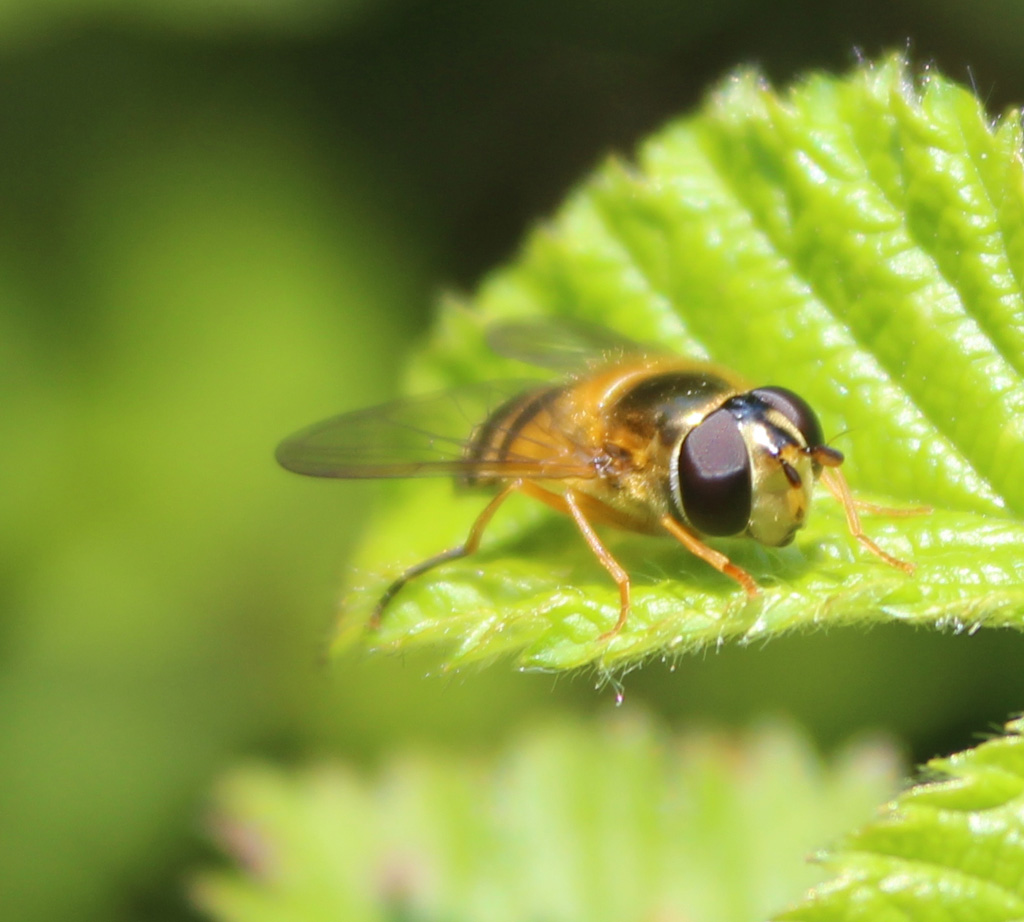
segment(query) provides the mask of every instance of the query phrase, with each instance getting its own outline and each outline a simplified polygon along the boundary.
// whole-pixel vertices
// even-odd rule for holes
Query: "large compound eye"
[[[690,523],[704,534],[715,536],[735,535],[743,531],[749,522],[752,506],[752,478],[749,454],[736,419],[728,410],[720,409],[710,414],[687,435],[682,444],[678,463],[679,483],[683,508]]]
[[[815,413],[803,398],[791,391],[781,387],[770,386],[753,390],[750,394],[782,414],[793,424],[803,437],[808,448],[815,448],[825,444],[820,423]]]

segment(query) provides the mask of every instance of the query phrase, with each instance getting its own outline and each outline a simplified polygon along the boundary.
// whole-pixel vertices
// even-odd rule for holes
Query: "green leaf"
[[[937,779],[910,789],[889,804],[880,818],[846,839],[822,861],[835,878],[816,888],[801,905],[777,917],[782,922],[832,922],[860,920],[875,922],[928,922],[941,919],[969,919],[975,922],[996,922],[1024,917],[1024,757],[1023,720],[1008,724],[1008,735],[984,743],[974,749],[928,763]]]
[[[193,886],[197,902],[217,919],[235,922],[360,922],[374,920],[418,920],[491,922],[678,919],[750,922],[796,898],[823,875],[804,859],[810,850],[866,816],[875,803],[891,795],[900,769],[889,748],[872,743],[850,748],[824,766],[801,735],[786,726],[767,726],[739,737],[705,733],[674,739],[635,717],[588,726],[560,723],[522,734],[496,760],[420,754],[394,758],[372,779],[339,765],[293,774],[260,766],[238,771],[221,786],[214,829],[241,868],[204,874]]]
[[[904,59],[894,56],[840,78],[814,76],[779,95],[755,73],[741,72],[718,88],[698,114],[673,123],[641,147],[635,165],[612,159],[529,241],[515,263],[486,280],[471,309],[446,303],[434,336],[410,371],[411,392],[525,372],[486,352],[481,328],[494,320],[543,315],[579,318],[729,366],[753,382],[791,387],[817,408],[827,434],[848,457],[844,470],[857,495],[889,505],[930,504],[931,516],[865,516],[865,529],[884,549],[918,565],[913,577],[888,566],[853,540],[837,502],[825,494],[791,547],[770,550],[739,539],[713,543],[756,578],[761,590],[756,599],[669,540],[602,533],[633,579],[633,607],[625,630],[608,642],[598,638],[616,622],[617,589],[570,522],[523,498],[501,508],[476,556],[435,569],[401,590],[369,644],[391,651],[432,645],[447,669],[512,654],[523,668],[565,669],[596,662],[605,667],[625,666],[652,655],[672,655],[733,639],[756,641],[789,629],[894,619],[959,629],[1024,625],[1024,476],[1024,178],[1018,113],[991,123],[975,96],[931,72],[912,76]],[[359,637],[375,600],[400,570],[462,541],[486,498],[454,495],[445,484],[400,485],[369,530],[340,628],[339,648]]]

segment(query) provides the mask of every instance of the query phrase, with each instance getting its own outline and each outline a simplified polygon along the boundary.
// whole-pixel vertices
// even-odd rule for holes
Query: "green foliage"
[[[759,578],[756,600],[669,543],[623,536],[612,549],[634,577],[634,607],[627,628],[610,642],[598,640],[618,612],[616,590],[569,523],[520,498],[503,508],[477,557],[437,569],[404,589],[370,642],[388,650],[433,649],[446,669],[509,654],[523,667],[565,669],[591,663],[614,669],[735,639],[748,642],[804,627],[897,621],[957,629],[1022,625],[1023,430],[1018,423],[1024,373],[1021,131],[1015,114],[992,126],[972,96],[933,74],[912,81],[902,58],[893,58],[838,80],[818,76],[780,96],[746,73],[725,84],[700,114],[670,126],[641,150],[636,168],[612,161],[530,240],[519,261],[487,281],[472,312],[452,302],[409,374],[411,392],[523,372],[485,352],[483,330],[492,320],[533,316],[577,317],[735,367],[754,380],[794,387],[819,409],[827,432],[843,434],[853,486],[886,503],[931,503],[931,515],[866,520],[881,546],[918,564],[910,578],[860,549],[835,504],[824,498],[795,545],[779,551],[723,541],[723,550]],[[245,870],[208,873],[195,882],[196,900],[218,919],[249,920],[755,919],[814,920],[1010,919],[1024,916],[1020,721],[1007,736],[929,766],[940,778],[909,789],[812,867],[800,861],[891,791],[891,758],[866,749],[824,767],[791,731],[776,728],[738,742],[691,735],[675,742],[645,724],[584,729],[564,723],[523,735],[495,762],[432,754],[389,759],[374,779],[337,767],[294,776],[259,767],[237,772],[221,790],[216,829]],[[464,537],[482,502],[439,483],[401,484],[368,532],[361,555],[362,585],[350,592],[338,646],[361,640],[365,619],[394,571]]]
[[[836,879],[815,889],[802,905],[776,918],[783,922],[832,922],[862,920],[877,922],[924,922],[937,919],[1006,920],[1024,917],[1024,795],[1024,721],[1016,720],[1007,727],[1009,734],[948,758],[931,760],[928,767],[939,777],[910,789],[888,805],[880,818],[845,839],[824,861]]]
[[[1018,321],[1024,310],[1024,190],[1017,114],[991,124],[974,96],[933,73],[913,78],[903,58],[893,57],[838,79],[818,75],[779,95],[752,72],[725,81],[699,114],[671,124],[642,147],[634,165],[612,160],[530,239],[518,260],[485,283],[471,312],[451,303],[411,374],[410,389],[423,390],[524,371],[485,350],[480,326],[497,319],[542,315],[578,317],[732,367],[754,382],[789,385],[818,409],[827,435],[848,455],[847,475],[856,493],[892,505],[931,504],[928,517],[865,517],[865,527],[883,548],[918,565],[912,578],[867,553],[849,534],[839,505],[824,495],[793,546],[775,551],[738,540],[716,544],[757,579],[762,591],[750,601],[737,586],[669,541],[610,536],[611,548],[633,577],[633,608],[625,630],[608,643],[597,639],[616,621],[618,590],[569,523],[525,501],[503,507],[476,557],[436,569],[402,590],[370,644],[393,651],[429,644],[448,669],[509,653],[525,668],[565,669],[596,662],[605,667],[627,666],[651,655],[689,651],[735,638],[748,641],[794,629],[895,619],[958,629],[1024,624],[1021,543],[1024,539],[1024,427],[1024,333]],[[374,520],[358,561],[361,575],[344,608],[338,646],[358,639],[369,610],[396,571],[462,540],[484,499],[453,496],[445,485],[399,487],[389,507]]]
[[[684,919],[750,922],[793,900],[822,874],[803,860],[809,849],[836,835],[845,823],[862,821],[873,804],[892,793],[897,764],[887,747],[864,745],[848,749],[825,766],[793,729],[774,725],[737,738],[695,733],[676,740],[634,717],[592,726],[557,724],[519,736],[497,760],[419,754],[390,760],[373,779],[336,765],[292,775],[261,766],[240,770],[224,783],[218,797],[215,830],[243,869],[203,875],[193,888],[198,901],[217,919],[238,922],[360,922],[372,920],[589,920]]]
[[[15,245],[38,236],[44,185],[25,186],[26,212],[3,213],[0,236],[0,469],[0,561],[0,917],[31,922],[127,918],[130,888],[143,888],[163,871],[170,892],[192,824],[191,806],[219,765],[255,738],[295,732],[324,693],[309,652],[326,616],[317,585],[331,585],[348,536],[337,529],[338,507],[294,488],[269,455],[275,438],[302,409],[343,392],[370,401],[385,390],[382,358],[402,343],[402,325],[377,320],[410,299],[414,276],[383,271],[412,248],[390,235],[378,211],[355,200],[339,203],[334,169],[358,189],[363,175],[357,162],[327,161],[292,133],[293,120],[211,109],[205,118],[170,107],[182,120],[168,126],[165,110],[106,123],[92,110],[78,110],[92,153],[73,161],[80,182],[60,226],[71,256],[48,252],[40,281]],[[5,173],[9,185],[29,180]]]

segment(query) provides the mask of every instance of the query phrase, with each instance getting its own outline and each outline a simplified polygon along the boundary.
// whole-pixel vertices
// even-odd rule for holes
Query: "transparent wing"
[[[336,416],[309,427],[285,439],[277,448],[276,458],[284,468],[304,475],[341,478],[400,478],[454,476],[553,479],[596,476],[594,470],[579,453],[541,459],[511,456],[501,461],[476,461],[465,457],[465,450],[475,428],[485,422],[508,400],[545,386],[539,382],[491,381],[453,389],[432,395],[401,400]]]
[[[661,354],[665,350],[635,342],[627,337],[601,326],[567,318],[538,318],[533,320],[494,324],[486,330],[486,339],[494,353],[538,367],[550,369],[566,374],[584,371],[597,364],[630,356]]]

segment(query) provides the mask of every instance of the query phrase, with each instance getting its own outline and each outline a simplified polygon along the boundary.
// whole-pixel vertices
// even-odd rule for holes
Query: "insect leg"
[[[628,574],[606,548],[581,510],[574,493],[570,489],[563,494],[566,507],[594,554],[618,585],[620,596],[620,612],[616,624],[608,631],[599,636],[598,641],[608,640],[619,634],[627,619],[630,607],[630,579]]]
[[[520,487],[521,491],[560,512],[571,516],[593,552],[618,585],[620,594],[620,613],[617,622],[611,629],[600,636],[598,640],[610,639],[619,633],[627,620],[630,606],[630,579],[626,572],[603,544],[582,510],[579,499],[573,491],[567,490],[561,494],[554,493],[529,481],[524,481]]]
[[[895,557],[884,551],[864,533],[857,510],[857,503],[853,498],[846,480],[838,469],[826,467],[822,470],[821,480],[834,497],[843,505],[850,533],[869,551],[890,565],[912,575],[915,568],[913,564]]]
[[[393,598],[409,581],[441,564],[471,555],[477,550],[483,532],[503,502],[514,492],[522,486],[522,480],[512,480],[485,506],[474,522],[464,543],[440,553],[410,567],[389,585],[374,608],[367,625],[370,630],[376,630],[379,626],[384,611]]]
[[[667,514],[660,520],[663,527],[690,552],[722,573],[737,581],[745,590],[748,596],[753,597],[757,595],[758,587],[749,573],[731,562],[727,556],[708,546],[688,529]]]

